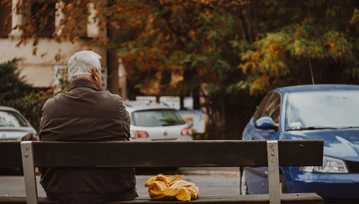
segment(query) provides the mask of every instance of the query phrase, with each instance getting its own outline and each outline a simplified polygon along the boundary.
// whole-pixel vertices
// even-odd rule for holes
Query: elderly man
[[[128,141],[130,136],[130,117],[122,102],[121,97],[101,90],[102,83],[101,74],[100,56],[94,52],[90,51],[80,51],[71,56],[68,62],[68,76],[71,83],[66,93],[60,94],[46,101],[43,107],[42,119],[39,136],[41,141]],[[66,203],[87,203],[104,203],[110,201],[129,200],[134,199],[137,195],[135,186],[136,184],[134,168],[82,168],[78,169],[60,168],[48,168],[44,169],[40,169],[41,177],[41,183],[49,199]]]

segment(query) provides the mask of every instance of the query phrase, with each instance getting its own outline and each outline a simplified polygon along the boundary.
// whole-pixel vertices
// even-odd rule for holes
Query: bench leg
[[[267,141],[267,146],[268,166],[268,174],[269,192],[269,196],[270,204],[279,204],[281,203],[281,199],[279,171],[279,162],[278,145],[278,141],[274,140],[269,140],[271,141]]]
[[[37,183],[36,184],[35,168],[33,156],[32,142],[30,141],[23,141],[25,142],[21,142],[21,148],[22,160],[24,176],[25,184],[26,196],[27,204],[38,204]]]

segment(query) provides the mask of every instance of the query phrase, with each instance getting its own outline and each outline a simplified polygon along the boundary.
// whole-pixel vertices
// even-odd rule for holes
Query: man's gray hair
[[[68,62],[68,78],[71,83],[75,80],[85,78],[92,74],[92,70],[95,68],[99,70],[101,74],[101,64],[100,62],[101,56],[96,53],[92,51],[81,51],[77,52],[71,56]]]

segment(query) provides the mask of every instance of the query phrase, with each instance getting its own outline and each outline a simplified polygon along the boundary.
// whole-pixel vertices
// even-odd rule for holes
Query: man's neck
[[[90,77],[88,77],[79,79],[73,81],[72,83],[76,83],[76,81],[87,81],[92,83],[100,90],[102,90],[102,87],[99,87],[95,81],[95,80]]]

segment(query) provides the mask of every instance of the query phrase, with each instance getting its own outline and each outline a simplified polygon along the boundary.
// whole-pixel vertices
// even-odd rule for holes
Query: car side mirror
[[[271,130],[278,131],[279,129],[279,128],[278,124],[274,122],[272,118],[267,116],[266,116],[259,118],[254,124],[255,128],[265,130]]]

